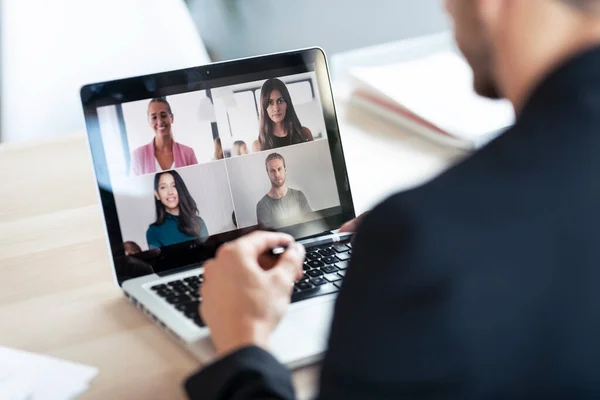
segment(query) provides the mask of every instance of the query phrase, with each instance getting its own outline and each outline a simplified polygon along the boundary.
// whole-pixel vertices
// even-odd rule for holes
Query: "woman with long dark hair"
[[[155,174],[154,188],[156,215],[156,221],[149,226],[146,235],[147,241],[150,247],[161,247],[188,241],[208,236],[208,231],[205,223],[199,215],[196,203],[189,192],[183,180],[176,171],[168,171]]]
[[[259,127],[259,142],[261,150],[267,150],[314,140],[311,131],[307,128],[302,126],[298,118],[288,90],[285,84],[281,80],[273,78],[266,81],[263,85],[261,91],[261,103]]]

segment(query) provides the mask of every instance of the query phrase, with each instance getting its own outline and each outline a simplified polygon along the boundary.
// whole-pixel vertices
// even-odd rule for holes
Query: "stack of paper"
[[[46,356],[29,353],[0,346],[0,400],[58,400],[71,399],[87,390],[89,382],[98,372],[96,368],[57,359]]]
[[[514,123],[514,110],[507,100],[490,100],[477,95],[473,88],[473,78],[471,69],[465,60],[455,52],[445,51],[424,58],[393,65],[355,68],[350,71],[351,85],[353,89],[352,102],[393,122],[441,143],[461,148],[474,149],[487,143]]]

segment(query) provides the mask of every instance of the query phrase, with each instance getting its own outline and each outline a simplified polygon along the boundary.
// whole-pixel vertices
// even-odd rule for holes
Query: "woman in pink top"
[[[170,106],[165,97],[159,97],[151,100],[148,106],[148,118],[149,124],[155,133],[154,139],[146,145],[141,146],[133,151],[131,159],[131,174],[136,175],[149,174],[171,169],[198,164],[193,148],[175,142],[172,131],[172,125],[174,121],[174,116]]]

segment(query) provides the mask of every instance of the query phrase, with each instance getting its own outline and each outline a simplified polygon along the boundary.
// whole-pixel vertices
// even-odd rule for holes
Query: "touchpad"
[[[292,305],[278,327],[273,333],[270,340],[270,346],[273,353],[281,362],[291,367],[297,367],[315,361],[322,356],[327,346],[327,341],[335,302],[335,298],[328,296],[328,298],[319,298],[301,302]]]

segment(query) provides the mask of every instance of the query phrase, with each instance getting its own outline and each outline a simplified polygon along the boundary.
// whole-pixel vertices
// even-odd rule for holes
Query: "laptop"
[[[115,280],[131,303],[204,363],[211,361],[215,355],[209,332],[198,310],[201,300],[199,290],[203,283],[203,262],[213,257],[219,246],[257,229],[287,232],[297,239],[321,245],[307,249],[303,278],[296,283],[289,310],[271,337],[270,346],[275,357],[292,369],[321,359],[324,353],[335,300],[352,254],[351,245],[335,234],[341,225],[355,216],[325,54],[319,47],[223,62],[191,68],[86,85],[81,90],[81,98]]]

